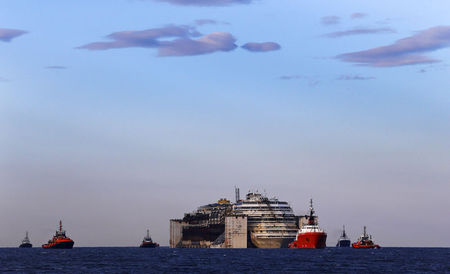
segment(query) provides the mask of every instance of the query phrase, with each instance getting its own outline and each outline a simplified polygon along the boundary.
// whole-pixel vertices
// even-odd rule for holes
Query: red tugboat
[[[62,223],[60,219],[59,226],[59,231],[56,231],[56,232],[52,239],[47,242],[49,243],[41,245],[43,248],[64,249],[69,249],[73,248],[74,242],[73,240],[66,236],[65,232],[62,228]]]
[[[154,248],[159,247],[159,244],[155,242],[152,241],[152,239],[149,234],[149,230],[147,228],[147,234],[144,238],[140,246],[142,248]]]
[[[357,242],[351,244],[353,248],[370,249],[375,249],[382,248],[378,245],[373,243],[375,242],[372,241],[372,236],[367,234],[366,231],[366,226],[364,226],[364,230],[362,235],[358,238]]]
[[[318,224],[315,223],[314,218],[314,212],[312,198],[310,201],[310,213],[308,219],[308,224],[303,226],[299,231],[296,238],[293,242],[289,244],[289,248],[306,248],[317,249],[326,247],[326,241],[327,235],[323,229],[319,228]]]

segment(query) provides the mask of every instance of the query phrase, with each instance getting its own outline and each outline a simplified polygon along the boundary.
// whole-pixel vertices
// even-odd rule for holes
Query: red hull
[[[367,244],[353,243],[352,246],[353,248],[368,249],[375,249],[380,248],[380,246],[376,244]]]
[[[69,249],[73,248],[74,243],[75,242],[68,238],[66,239],[59,239],[42,245],[43,248],[47,248],[64,249]]]
[[[307,233],[302,233],[298,235],[296,240],[289,244],[289,248],[307,248],[316,249],[325,248],[326,246],[326,242],[327,234],[323,232],[305,232]]]

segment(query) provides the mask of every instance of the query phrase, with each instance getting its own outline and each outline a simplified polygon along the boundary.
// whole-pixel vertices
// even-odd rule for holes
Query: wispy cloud
[[[79,47],[80,49],[95,50],[103,50],[134,47],[147,48],[154,48],[158,49],[158,56],[182,56],[197,55],[211,53],[218,51],[229,51],[233,50],[237,47],[235,43],[236,39],[229,33],[225,32],[215,32],[202,36],[194,27],[188,26],[180,26],[170,25],[165,27],[150,29],[139,31],[124,31],[112,33],[106,37],[113,41],[105,42],[96,42],[87,44]]]
[[[47,66],[44,68],[49,69],[54,69],[58,70],[63,69],[67,69],[67,67],[65,66],[55,65],[51,65],[53,66]]]
[[[162,2],[166,2],[171,4],[187,6],[226,6],[234,4],[249,4],[255,1],[253,0],[154,0],[157,1]]]
[[[450,26],[439,26],[420,31],[414,35],[401,39],[390,45],[378,47],[362,51],[346,53],[335,57],[345,62],[349,62],[376,67],[391,67],[408,65],[423,64],[438,62],[441,60],[434,59],[422,54],[448,47],[450,47]]]
[[[9,82],[10,80],[6,78],[0,76],[0,82]]]
[[[361,19],[367,16],[367,14],[359,12],[354,12],[356,13],[353,13],[350,15],[351,19]]]
[[[374,77],[369,76],[352,75],[341,75],[336,79],[339,80],[343,80],[347,81],[360,80],[358,81],[364,80],[368,80],[377,79]]]
[[[27,31],[15,29],[12,29],[0,28],[0,41],[6,42],[10,42],[11,40],[20,36],[27,33]]]
[[[326,16],[321,18],[321,23],[324,25],[332,25],[339,24],[340,22],[340,17],[336,16]]]
[[[284,80],[303,80],[307,82],[309,86],[315,86],[319,84],[319,80],[318,80],[314,77],[303,75],[297,74],[293,74],[291,75],[284,75],[279,77],[279,79]]]
[[[395,33],[394,29],[388,28],[356,28],[358,29],[354,29],[345,31],[339,31],[330,33],[323,35],[326,37],[333,38],[337,38],[346,36],[357,35],[371,34],[388,33]]]
[[[215,20],[209,19],[197,19],[199,20],[195,20],[195,24],[200,26],[209,24],[213,24],[214,25],[219,23]]]
[[[250,42],[240,46],[243,48],[249,51],[256,52],[264,52],[278,50],[282,47],[277,43],[273,42],[266,42],[260,43],[254,42]]]

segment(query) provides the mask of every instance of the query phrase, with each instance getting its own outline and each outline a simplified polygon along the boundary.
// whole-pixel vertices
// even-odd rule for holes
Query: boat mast
[[[59,224],[59,231],[62,232],[62,222],[60,219]]]
[[[313,217],[314,212],[313,205],[313,201],[311,197],[310,202],[310,214],[308,222],[309,225],[314,225],[314,215]]]
[[[367,237],[366,230],[366,226],[364,226],[364,232],[363,233],[364,237]]]
[[[147,229],[147,238],[151,237],[149,235],[149,229]]]

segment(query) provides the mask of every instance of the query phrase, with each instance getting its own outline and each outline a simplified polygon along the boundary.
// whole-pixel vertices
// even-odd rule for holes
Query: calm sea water
[[[163,248],[151,249],[129,248],[75,248],[71,250],[45,250],[41,248],[24,249],[14,248],[0,248],[0,272],[41,272],[50,273],[75,272],[79,273],[98,272],[119,272],[123,273],[140,272],[209,272],[220,273],[243,272],[247,273],[300,272],[319,272],[338,273],[367,272],[420,273],[427,272],[450,273],[450,248],[384,248],[377,250],[364,250],[329,248],[323,250],[255,249],[243,249],[239,250],[223,249],[175,249]]]

